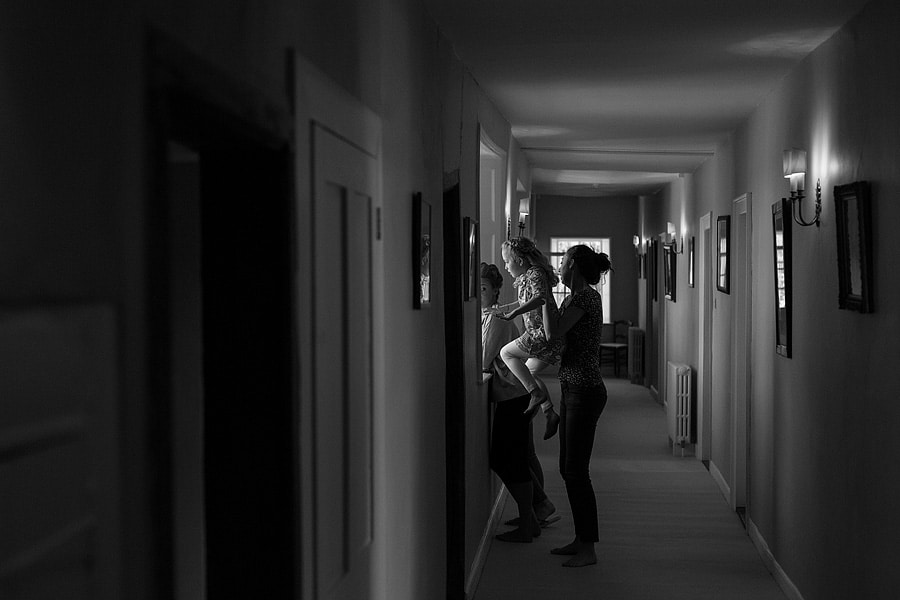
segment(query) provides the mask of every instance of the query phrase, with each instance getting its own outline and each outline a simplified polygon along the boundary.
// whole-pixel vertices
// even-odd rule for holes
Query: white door
[[[373,214],[377,165],[374,159],[317,125],[313,130],[314,192],[314,262],[313,266],[315,383],[314,408],[316,581],[320,599],[352,598],[361,600],[368,597],[370,551],[372,542],[372,403],[373,395],[372,336],[372,268]]]
[[[383,253],[380,230],[380,119],[301,56],[295,55],[295,106],[297,191],[295,284],[298,321],[299,390],[299,451],[301,518],[297,535],[302,558],[300,577],[302,598],[321,600],[366,600],[372,597],[372,582],[383,569],[384,552],[372,550],[385,539],[377,534],[376,517],[383,488],[380,446],[385,442],[381,435],[384,413],[383,309],[384,305]]]

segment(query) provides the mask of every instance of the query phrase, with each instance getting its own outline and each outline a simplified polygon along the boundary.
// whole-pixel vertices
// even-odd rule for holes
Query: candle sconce
[[[820,227],[821,199],[821,181],[817,180],[815,196],[815,217],[810,221],[805,220],[802,215],[802,201],[805,196],[805,181],[807,166],[807,151],[793,148],[783,151],[783,167],[784,177],[790,181],[790,199],[792,206],[793,219],[798,225],[806,227],[814,225]]]

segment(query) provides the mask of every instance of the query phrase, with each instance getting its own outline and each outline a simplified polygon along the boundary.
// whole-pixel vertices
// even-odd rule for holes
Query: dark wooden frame
[[[874,312],[872,223],[870,188],[867,181],[859,181],[834,187],[834,197],[837,228],[838,270],[839,290],[839,308],[864,313]]]
[[[775,321],[775,338],[776,354],[791,358],[792,316],[792,221],[791,204],[787,199],[783,198],[772,205],[774,297]],[[781,236],[781,242],[779,245],[779,232]]]
[[[690,288],[695,288],[695,238],[696,237],[692,236],[689,241],[688,276],[688,284]]]
[[[675,243],[671,244],[663,244],[664,289],[664,297],[672,302],[676,302],[676,271],[677,261]]]
[[[717,239],[716,254],[717,258],[716,267],[716,286],[717,290],[726,294],[730,294],[730,216],[726,215],[718,217],[717,222]]]
[[[413,309],[421,309],[431,305],[431,248],[432,244],[431,231],[431,205],[423,200],[421,192],[415,192],[413,196],[412,225],[412,277]]]
[[[463,244],[465,252],[464,262],[465,284],[464,288],[465,292],[464,300],[467,300],[478,297],[480,287],[479,236],[478,221],[468,217],[464,217],[463,222],[463,233],[464,237]],[[480,377],[480,368],[478,371]]]

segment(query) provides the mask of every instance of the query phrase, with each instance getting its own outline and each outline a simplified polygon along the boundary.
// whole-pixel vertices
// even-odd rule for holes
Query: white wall
[[[900,252],[900,242],[892,230],[900,223],[900,144],[896,143],[900,125],[900,77],[894,63],[900,51],[895,29],[900,13],[895,3],[876,0],[787,76],[696,175],[699,213],[712,209],[714,216],[730,209],[725,203],[743,192],[752,193],[753,231],[750,502],[749,515],[784,572],[805,598],[892,598],[900,584],[900,575],[894,565],[900,556],[900,517],[894,507],[900,490],[900,439],[895,432],[900,415],[896,392],[900,384],[899,310],[893,298],[900,289],[900,274],[892,264]],[[782,176],[781,151],[796,145],[809,152],[808,193],[820,178],[823,191],[822,226],[805,228],[794,225],[793,356],[789,359],[775,355],[771,204],[789,192]],[[864,315],[838,309],[836,230],[832,187],[859,180],[871,181],[873,194],[876,313]],[[719,295],[715,323],[728,322],[731,298]],[[716,338],[713,355],[726,354],[726,341]],[[805,217],[812,213],[812,200],[806,198]],[[720,365],[715,374],[727,381]]]

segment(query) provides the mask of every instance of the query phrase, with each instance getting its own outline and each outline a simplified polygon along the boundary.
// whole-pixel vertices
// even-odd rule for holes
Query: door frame
[[[708,212],[699,219],[699,246],[697,254],[697,285],[699,290],[698,313],[698,366],[699,372],[697,378],[698,389],[697,394],[698,407],[697,448],[697,458],[708,464],[711,454],[711,352],[713,285],[713,271],[714,263],[711,259],[712,242],[711,238],[712,226],[712,213]]]
[[[732,205],[732,246],[735,250],[732,270],[735,300],[732,327],[732,433],[731,497],[730,503],[733,510],[746,509],[749,485],[748,463],[749,459],[750,397],[750,365],[752,329],[751,325],[752,241],[751,196],[749,192],[734,199]]]
[[[372,568],[375,573],[384,573],[389,552],[385,545],[385,536],[380,534],[387,510],[385,473],[386,416],[384,329],[385,299],[384,254],[381,231],[382,196],[381,167],[382,126],[380,117],[345,90],[295,50],[288,50],[289,96],[294,115],[295,147],[296,214],[295,225],[297,243],[295,288],[297,323],[297,355],[299,360],[298,405],[298,432],[300,517],[295,533],[301,559],[298,563],[302,598],[316,598],[316,562],[315,497],[313,483],[315,479],[314,394],[315,360],[313,342],[313,295],[303,274],[313,272],[314,243],[312,210],[313,206],[312,139],[314,123],[321,126],[375,158],[378,164],[376,189],[373,204],[376,231],[371,249],[372,269],[372,314],[373,388],[372,392],[373,512],[373,549]]]

